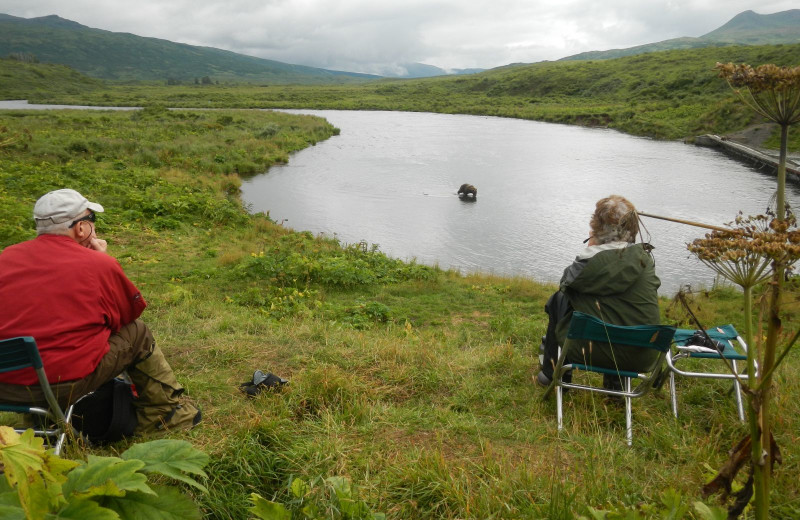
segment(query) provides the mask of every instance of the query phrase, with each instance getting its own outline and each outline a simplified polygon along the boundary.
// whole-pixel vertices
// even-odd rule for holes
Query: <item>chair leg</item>
[[[670,394],[673,414],[676,419],[678,418],[677,398],[677,394],[675,386],[675,376],[674,372],[670,371]]]
[[[73,405],[70,405],[68,408],[64,417],[64,421],[59,425],[61,432],[55,445],[54,452],[55,456],[59,456],[62,448],[64,444],[67,434],[71,432],[72,428],[71,421],[73,410]]]
[[[734,379],[734,390],[738,415],[741,422],[745,422],[745,419],[743,405],[741,391],[741,386],[738,379]],[[732,360],[732,367],[734,372],[738,374],[737,364],[735,360]]]
[[[626,415],[626,438],[628,446],[632,446],[632,408],[631,397],[625,395]],[[627,393],[631,393],[631,378],[625,376],[624,381],[624,388]]]
[[[562,403],[563,391],[560,385],[560,381],[555,381],[556,387],[556,396],[557,418],[558,429],[560,432],[563,428],[563,418]]]

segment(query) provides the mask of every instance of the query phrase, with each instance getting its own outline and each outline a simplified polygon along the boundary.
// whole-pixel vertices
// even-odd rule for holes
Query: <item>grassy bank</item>
[[[724,81],[716,77],[714,67],[717,62],[790,65],[796,67],[800,44],[793,45],[737,46],[660,52],[609,60],[549,62],[501,67],[475,75],[408,80],[385,80],[356,85],[287,86],[275,85],[120,85],[77,92],[54,91],[31,93],[31,101],[76,104],[139,106],[157,103],[175,107],[274,108],[317,108],[359,110],[396,110],[475,114],[614,128],[632,134],[668,139],[677,139],[710,132],[721,134],[740,129],[757,121],[752,112],[740,103]],[[790,150],[800,150],[800,134],[793,132]]]
[[[238,174],[258,171],[287,158],[289,153],[337,133],[334,128],[317,118],[251,111],[194,112],[151,109],[134,112],[0,112],[0,141],[11,139],[0,151],[0,247],[34,236],[30,212],[36,197],[53,188],[72,187],[106,206],[97,229],[150,304],[144,315],[190,395],[204,408],[204,423],[183,436],[211,455],[207,495],[195,495],[209,518],[246,518],[249,493],[284,502],[290,499],[287,485],[293,477],[346,476],[371,508],[393,518],[572,518],[593,508],[639,508],[643,517],[653,517],[663,501],[678,500],[688,508],[743,431],[725,387],[714,383],[680,382],[681,420],[673,420],[665,390],[634,405],[634,448],[624,445],[624,411],[602,399],[572,394],[566,400],[566,432],[557,435],[553,402],[540,402],[541,391],[531,384],[539,340],[545,329],[544,300],[554,288],[527,280],[458,274],[392,260],[365,244],[344,245],[288,230],[262,215],[247,216],[238,199]],[[775,480],[774,518],[796,518],[800,512],[800,497],[794,477],[799,471],[800,361],[795,351],[777,377],[777,437],[785,458]],[[740,300],[735,290],[721,289],[694,296],[698,313],[705,322],[740,322]],[[292,381],[283,391],[248,400],[236,389],[256,368],[273,372]],[[665,300],[662,306],[666,320],[689,327],[684,314]],[[785,323],[793,330],[797,322],[794,296]]]

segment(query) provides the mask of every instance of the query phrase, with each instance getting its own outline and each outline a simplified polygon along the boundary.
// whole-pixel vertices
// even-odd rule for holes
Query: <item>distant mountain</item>
[[[683,37],[622,49],[615,49],[603,51],[590,51],[563,58],[559,61],[569,60],[610,59],[652,52],[668,50],[737,45],[791,44],[800,42],[800,8],[767,15],[761,15],[749,10],[737,15],[724,25],[700,37]]]
[[[470,69],[457,69],[447,70],[436,66],[420,63],[400,63],[397,67],[400,71],[384,73],[384,77],[403,78],[422,78],[438,76],[452,75],[471,74],[485,71],[485,69],[476,68]]]
[[[156,38],[142,37],[127,33],[118,33],[92,28],[53,15],[28,19],[0,13],[0,58],[14,54],[34,58],[40,62],[66,65],[91,77],[116,80],[156,80],[180,82],[209,81],[244,81],[280,84],[297,83],[309,84],[353,82],[379,78],[372,75],[335,71],[285,63],[248,56],[215,48],[194,46]]]

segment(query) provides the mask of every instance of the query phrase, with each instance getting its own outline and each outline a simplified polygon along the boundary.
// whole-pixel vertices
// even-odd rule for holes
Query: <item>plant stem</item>
[[[762,448],[759,426],[760,406],[759,392],[748,392],[746,396],[748,401],[748,423],[751,441],[751,458],[753,470],[753,483],[755,494],[755,507],[757,519],[759,517],[758,512],[768,510],[764,507],[763,494],[758,493],[758,490],[763,489],[763,468],[760,464]],[[747,355],[747,369],[749,386],[755,389],[757,385],[755,363],[757,354],[753,340],[752,309],[752,286],[743,287],[744,295],[745,340],[748,346]]]
[[[779,162],[777,175],[778,185],[776,214],[779,220],[783,220],[786,214],[785,201],[786,166],[788,139],[788,134],[789,124],[781,124],[781,137],[779,157]]]
[[[773,264],[773,275],[769,301],[767,338],[764,346],[761,370],[760,390],[758,394],[761,398],[759,410],[760,435],[759,450],[767,449],[766,454],[755,468],[763,474],[760,482],[754,480],[756,503],[756,520],[768,519],[771,469],[773,463],[771,451],[771,421],[769,408],[771,397],[771,387],[778,337],[781,327],[780,310],[785,268],[781,262],[777,261]],[[778,173],[778,183],[776,215],[779,220],[784,220],[786,215],[785,198],[785,182],[788,133],[788,124],[782,123],[781,128],[781,142]],[[755,442],[753,442],[753,455],[755,456]]]
[[[767,451],[763,459],[761,468],[763,475],[760,488],[755,488],[757,505],[761,494],[762,511],[756,510],[756,516],[759,520],[768,518],[769,504],[770,475],[773,462],[770,451],[771,419],[769,413],[769,408],[771,397],[771,387],[778,336],[781,326],[780,314],[782,289],[784,274],[784,266],[777,262],[773,265],[774,272],[769,304],[767,337],[765,343],[761,368],[761,380],[759,384],[761,399],[759,417],[761,440],[759,444]]]

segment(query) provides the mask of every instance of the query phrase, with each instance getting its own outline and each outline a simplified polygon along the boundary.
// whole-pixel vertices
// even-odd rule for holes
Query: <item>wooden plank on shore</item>
[[[699,146],[719,148],[726,153],[752,162],[760,166],[767,166],[777,173],[778,163],[777,158],[736,142],[724,138],[716,135],[708,134],[695,137],[694,143]],[[800,179],[800,168],[792,160],[787,160],[786,171]]]

